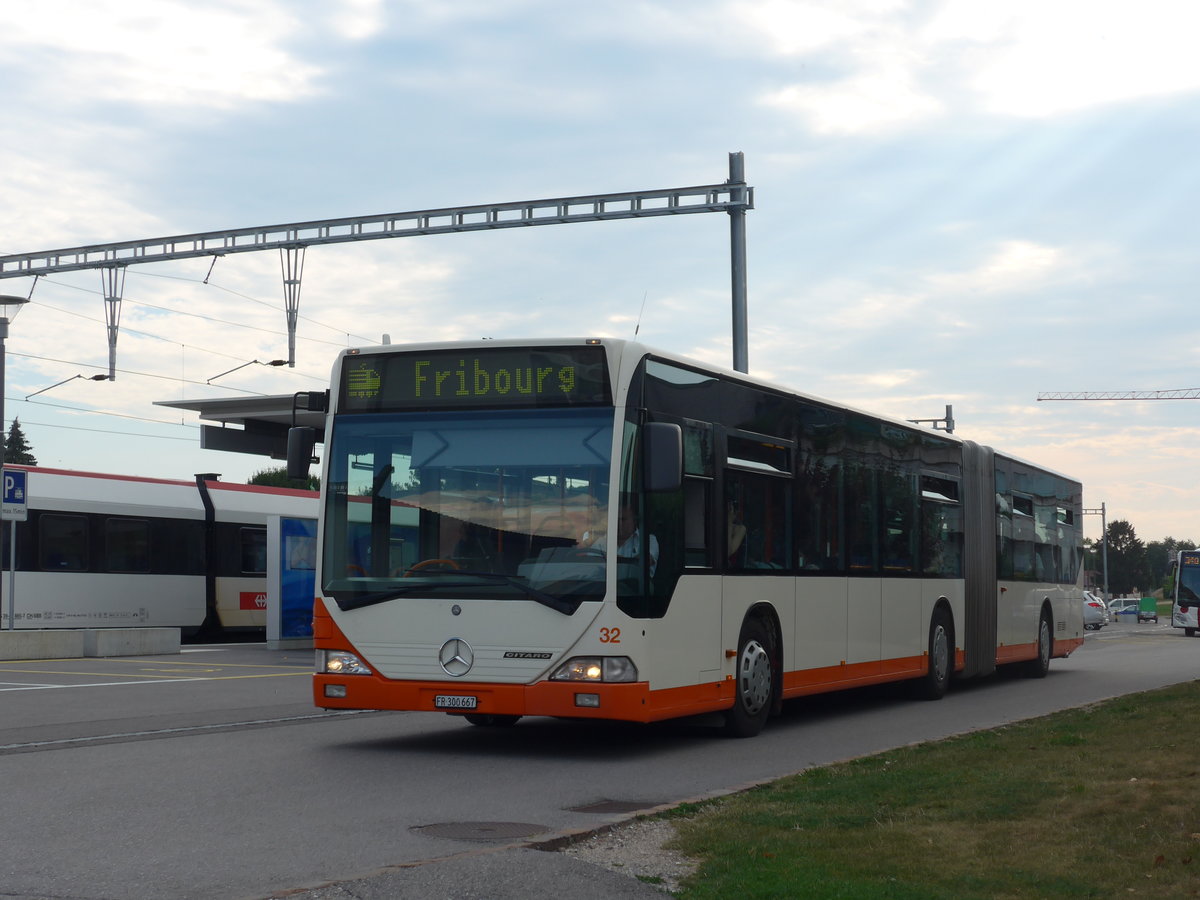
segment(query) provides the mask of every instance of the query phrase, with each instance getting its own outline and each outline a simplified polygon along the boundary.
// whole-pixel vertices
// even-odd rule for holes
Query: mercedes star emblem
[[[460,677],[468,673],[472,667],[474,660],[474,654],[470,645],[465,641],[458,638],[452,638],[444,643],[440,649],[438,656],[442,668],[449,676]]]

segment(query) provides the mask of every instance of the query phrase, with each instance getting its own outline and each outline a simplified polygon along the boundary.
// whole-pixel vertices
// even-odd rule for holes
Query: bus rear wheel
[[[1047,609],[1043,609],[1039,622],[1036,657],[1022,664],[1022,674],[1031,678],[1043,678],[1048,674],[1052,651],[1052,629],[1050,613]]]
[[[759,618],[751,618],[744,623],[739,640],[734,704],[725,717],[725,730],[730,735],[738,738],[755,736],[761,731],[771,710],[774,691],[774,669],[772,652],[773,642],[768,628]]]
[[[917,683],[917,694],[922,700],[938,700],[945,696],[948,689],[953,663],[954,644],[951,618],[945,607],[940,606],[935,609],[930,623],[927,672]]]

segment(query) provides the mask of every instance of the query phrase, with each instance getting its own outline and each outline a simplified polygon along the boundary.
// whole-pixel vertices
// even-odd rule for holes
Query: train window
[[[78,515],[44,514],[39,517],[38,561],[40,569],[52,571],[86,571],[88,567],[88,522],[86,517]]]
[[[149,521],[142,519],[108,518],[104,524],[105,570],[111,572],[145,573],[151,571],[150,560],[150,530]]]
[[[240,529],[240,548],[241,572],[248,574],[265,574],[267,567],[267,537],[265,528],[257,528],[245,527]]]

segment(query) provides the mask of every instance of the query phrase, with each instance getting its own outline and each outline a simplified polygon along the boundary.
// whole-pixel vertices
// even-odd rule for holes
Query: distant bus
[[[0,540],[3,547],[3,598],[0,627],[9,628],[10,527],[16,523],[15,623],[16,629],[151,626],[179,627],[183,634],[258,631],[266,626],[267,522],[270,515],[316,518],[318,493],[220,482],[213,476],[198,476],[194,482],[6,465],[26,472],[28,519],[22,522],[4,522]]]
[[[1012,663],[1036,678],[1083,643],[1080,483],[975,443],[862,412],[630,342],[601,339],[424,344],[347,350],[335,362],[326,424],[315,609],[315,704],[326,708],[442,711],[479,725],[509,725],[528,715],[645,722],[718,711],[734,736],[753,736],[788,697],[907,679],[925,698],[941,698],[952,676],[980,676]],[[293,429],[289,466],[296,475],[312,455],[313,429]]]
[[[1183,629],[1185,636],[1193,637],[1200,625],[1200,550],[1179,551],[1172,565],[1174,578],[1171,592],[1172,608],[1171,622],[1173,627]]]

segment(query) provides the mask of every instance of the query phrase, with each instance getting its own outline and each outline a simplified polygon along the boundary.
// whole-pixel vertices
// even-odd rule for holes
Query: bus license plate
[[[435,707],[445,709],[475,709],[477,706],[477,698],[474,696],[458,695],[435,695]]]

